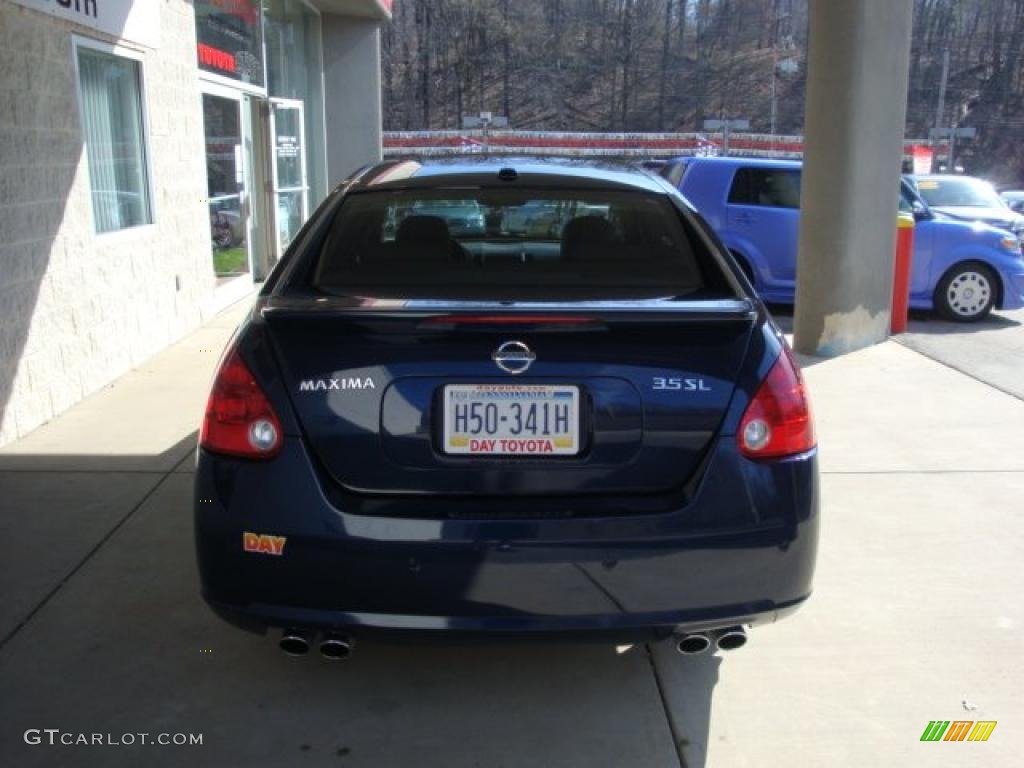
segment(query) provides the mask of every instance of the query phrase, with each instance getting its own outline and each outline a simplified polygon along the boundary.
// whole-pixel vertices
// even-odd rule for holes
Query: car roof
[[[934,180],[938,181],[949,180],[957,180],[971,182],[982,182],[989,183],[978,177],[961,174],[919,174],[914,177],[919,180]]]
[[[671,188],[658,176],[637,168],[603,162],[565,158],[536,158],[520,156],[450,156],[386,161],[362,170],[352,181],[354,190],[436,189],[486,186],[501,187],[519,183],[525,186],[533,186],[578,189],[629,189],[666,194]],[[499,171],[508,176],[508,168],[515,171],[515,179],[499,178]]]
[[[685,162],[729,166],[737,166],[787,169],[792,170],[802,168],[802,161],[789,159],[754,157],[730,156],[726,157],[716,156],[682,156],[673,159],[669,162]]]

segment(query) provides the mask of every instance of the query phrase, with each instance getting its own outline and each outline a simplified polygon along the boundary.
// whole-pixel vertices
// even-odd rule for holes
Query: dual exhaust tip
[[[354,642],[350,636],[339,633],[327,632],[322,635],[319,645],[319,650],[322,657],[328,660],[336,661],[348,658],[351,654]],[[285,629],[278,644],[280,648],[287,656],[302,656],[308,653],[311,647],[310,634],[304,631],[295,629]]]
[[[703,632],[686,633],[677,636],[676,647],[681,655],[697,655],[708,651],[714,642],[717,650],[726,651],[736,650],[747,643],[747,633],[743,627],[737,626],[722,630]],[[327,632],[322,635],[319,645],[320,654],[325,659],[334,661],[346,659],[351,655],[354,642],[350,636],[341,633]],[[287,655],[296,657],[306,655],[311,649],[310,634],[302,630],[286,629],[282,634],[279,644],[280,649]]]
[[[741,626],[736,626],[725,629],[715,631],[678,634],[676,647],[679,653],[685,655],[697,655],[708,651],[714,642],[717,650],[726,651],[736,650],[747,643],[747,631]]]

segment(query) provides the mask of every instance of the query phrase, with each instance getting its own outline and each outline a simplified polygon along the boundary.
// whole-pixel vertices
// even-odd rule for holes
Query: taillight
[[[270,403],[236,349],[232,349],[224,359],[214,380],[200,434],[199,446],[211,452],[256,459],[266,459],[275,456],[281,448],[281,428],[279,420]]]
[[[786,457],[808,451],[816,445],[810,406],[802,377],[789,349],[785,348],[771,369],[748,406],[741,420],[737,436],[740,451],[746,456],[753,459]]]

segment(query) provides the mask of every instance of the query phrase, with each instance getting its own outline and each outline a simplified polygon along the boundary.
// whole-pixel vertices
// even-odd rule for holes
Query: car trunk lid
[[[485,302],[380,301],[295,297],[268,300],[261,313],[309,449],[326,473],[347,491],[366,494],[513,496],[658,493],[682,485],[690,478],[719,429],[757,317],[747,300],[687,301],[662,300],[528,304]],[[509,446],[492,454],[458,453],[445,429],[445,399],[457,392],[525,392],[576,403],[574,443],[563,433],[563,449],[528,455]],[[521,343],[533,357],[525,371],[511,375],[493,359],[504,344]],[[512,439],[507,427],[503,437],[480,430],[476,440]],[[515,439],[547,439],[536,427]]]

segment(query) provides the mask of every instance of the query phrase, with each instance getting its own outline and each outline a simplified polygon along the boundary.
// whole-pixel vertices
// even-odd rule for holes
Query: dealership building
[[[250,293],[277,260],[304,220],[335,184],[381,153],[380,56],[379,27],[389,19],[391,0],[0,0],[0,445],[22,436],[194,329],[220,309]]]

